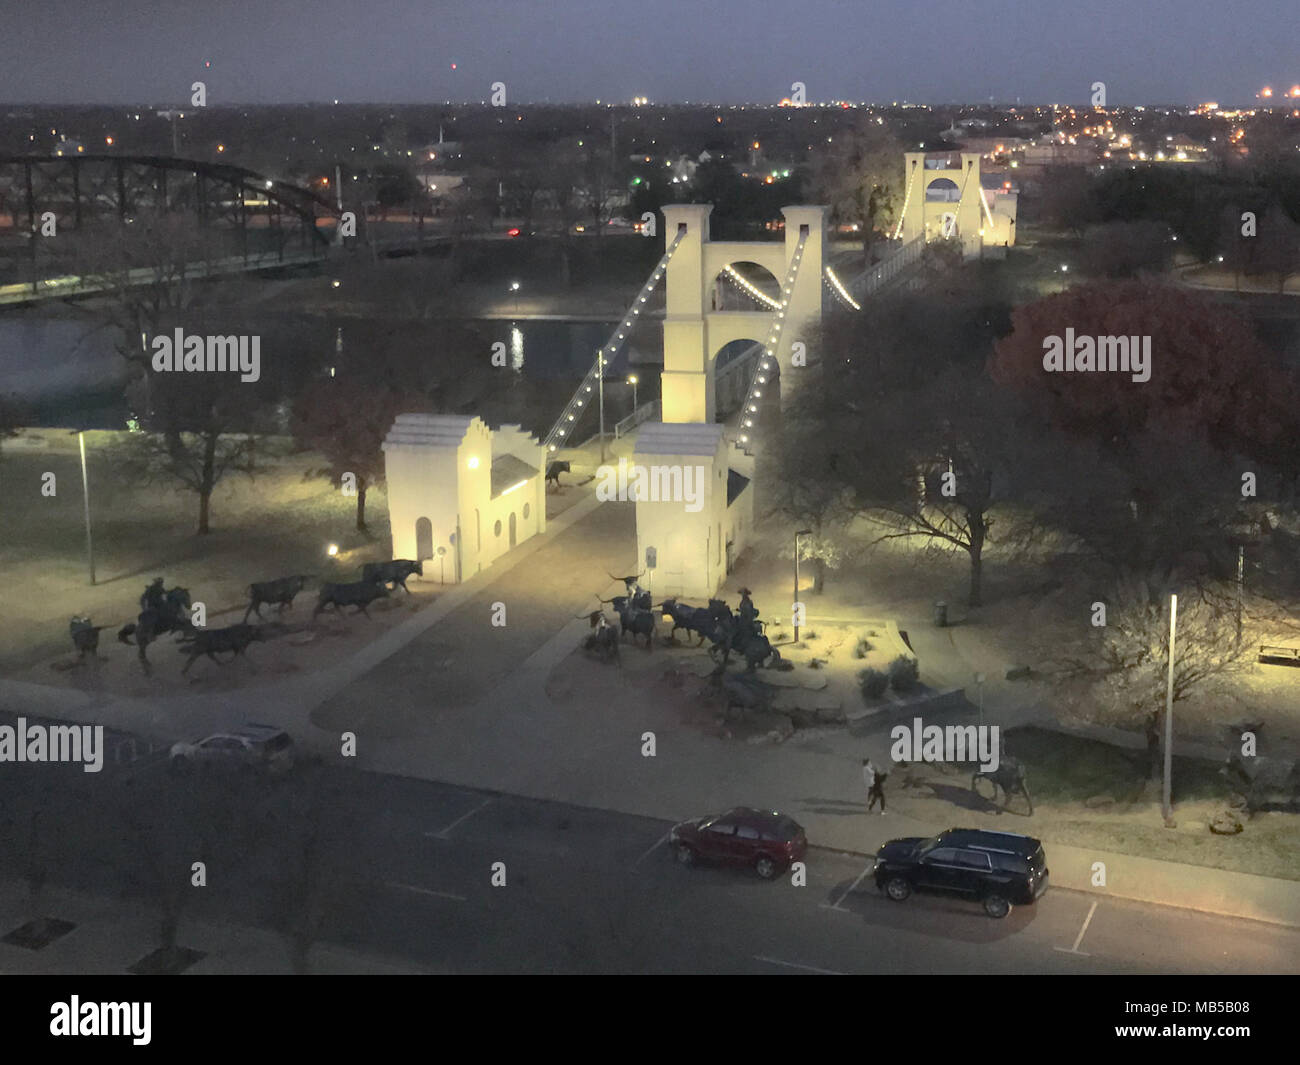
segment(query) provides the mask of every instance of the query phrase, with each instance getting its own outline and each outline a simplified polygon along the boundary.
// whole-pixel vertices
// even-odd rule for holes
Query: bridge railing
[[[667,247],[663,255],[634,300],[630,311],[613,331],[605,345],[599,350],[593,364],[562,413],[542,441],[549,451],[555,451],[573,441],[572,433],[580,418],[590,406],[593,397],[602,385],[605,367],[621,347],[645,307],[649,297],[665,273],[669,262],[686,234],[681,230]]]
[[[661,401],[657,399],[640,406],[629,415],[615,424],[614,429],[614,436],[617,440],[643,423],[659,416],[661,409]]]
[[[845,287],[859,300],[868,296],[882,288],[919,260],[924,249],[924,236],[917,236],[912,240],[895,248],[880,262],[868,268],[851,280]]]

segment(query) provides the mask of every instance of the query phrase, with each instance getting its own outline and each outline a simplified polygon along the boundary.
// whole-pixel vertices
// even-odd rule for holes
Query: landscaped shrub
[[[858,674],[861,692],[866,699],[878,699],[883,695],[889,682],[889,677],[886,673],[869,667]]]
[[[852,656],[857,659],[863,659],[872,648],[870,641],[865,637],[859,637]]]
[[[888,668],[889,682],[891,687],[897,692],[905,692],[915,687],[919,679],[919,668],[916,660],[905,656],[899,656],[892,661]]]

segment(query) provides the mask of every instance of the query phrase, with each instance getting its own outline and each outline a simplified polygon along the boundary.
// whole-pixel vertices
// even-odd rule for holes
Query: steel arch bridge
[[[246,259],[323,257],[340,214],[335,205],[292,183],[277,181],[240,166],[159,156],[81,154],[65,157],[0,155],[0,248],[9,251],[2,262],[8,274],[26,257],[23,280],[35,283],[40,277],[38,249],[42,224],[53,214],[59,232],[77,232],[105,223],[127,224],[140,214],[189,213],[204,230],[225,233],[225,253]],[[26,244],[27,256],[12,254]],[[297,254],[289,250],[297,241]]]

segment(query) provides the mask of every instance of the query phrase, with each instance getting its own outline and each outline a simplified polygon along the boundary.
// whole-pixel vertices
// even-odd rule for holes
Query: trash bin
[[[947,627],[947,604],[943,601],[936,601],[934,605],[934,623],[936,627]]]

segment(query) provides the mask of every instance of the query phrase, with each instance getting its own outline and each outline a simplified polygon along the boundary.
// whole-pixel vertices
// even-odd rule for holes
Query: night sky
[[[414,102],[484,100],[493,81],[505,81],[511,102],[617,100],[645,94],[653,101],[776,102],[799,80],[807,84],[809,99],[928,102],[1087,102],[1092,81],[1105,81],[1111,104],[1250,103],[1261,86],[1300,82],[1300,19],[1296,0],[1101,0],[1069,4],[1056,0],[936,0],[921,4],[888,0],[472,0],[63,0],[0,0],[0,101],[15,103],[187,103],[192,81],[205,80],[210,104],[340,101]]]

